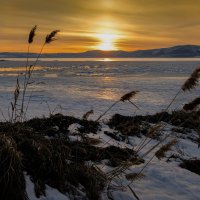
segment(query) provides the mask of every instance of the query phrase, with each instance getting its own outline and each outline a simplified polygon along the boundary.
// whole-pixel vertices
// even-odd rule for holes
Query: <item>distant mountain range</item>
[[[95,50],[79,53],[46,53],[41,55],[42,58],[175,58],[200,57],[200,46],[194,45],[182,45],[178,46],[175,46],[167,48],[163,48],[146,50],[128,51],[130,52],[124,51],[107,51]],[[3,58],[26,58],[28,53],[9,52],[0,52],[0,59]],[[36,57],[37,55],[38,54],[32,53],[30,53],[29,57]]]

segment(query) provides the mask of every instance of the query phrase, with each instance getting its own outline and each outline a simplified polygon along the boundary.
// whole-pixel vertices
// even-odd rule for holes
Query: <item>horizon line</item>
[[[109,52],[116,52],[120,51],[125,52],[131,52],[142,51],[149,50],[164,49],[175,47],[188,46],[199,46],[200,48],[200,45],[196,44],[177,44],[177,45],[162,47],[158,48],[142,49],[135,50],[129,51],[118,49],[120,50],[101,50],[99,49],[89,50],[77,52],[51,52],[49,53],[45,52],[41,54],[77,54],[89,52],[96,51],[108,53]],[[1,51],[0,53],[28,53],[25,51]],[[29,52],[29,54],[36,54],[39,52],[34,51],[33,52]]]

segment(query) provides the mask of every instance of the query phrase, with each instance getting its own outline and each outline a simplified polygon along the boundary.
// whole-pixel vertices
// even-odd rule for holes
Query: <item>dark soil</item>
[[[118,131],[127,136],[141,136],[141,134],[145,135],[149,128],[144,126],[144,122],[147,123],[151,123],[156,124],[162,121],[163,121],[176,126],[180,126],[184,128],[193,129],[194,129],[198,128],[200,123],[199,118],[200,117],[198,112],[186,113],[188,112],[180,111],[174,111],[171,113],[165,112],[157,113],[153,115],[139,116],[123,116],[119,114],[116,114],[109,120],[108,125],[112,128]],[[185,131],[181,133],[185,134]]]
[[[199,175],[200,175],[200,160],[196,159],[192,160],[184,160],[180,165],[181,167],[186,169]]]

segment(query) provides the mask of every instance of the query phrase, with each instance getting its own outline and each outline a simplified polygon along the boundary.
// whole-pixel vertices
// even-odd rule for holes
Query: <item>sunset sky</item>
[[[59,29],[62,31],[57,35],[58,40],[48,46],[45,50],[47,52],[79,52],[97,49],[106,50],[120,50],[131,51],[141,49],[146,49],[172,46],[182,44],[200,44],[200,0],[0,0],[0,22],[1,26],[0,37],[1,42],[0,49],[1,52],[10,51],[16,51],[25,52],[27,48],[27,36],[29,31],[34,25],[38,25],[37,34],[34,43],[31,47],[31,51],[38,51],[43,41],[46,34],[55,29]]]

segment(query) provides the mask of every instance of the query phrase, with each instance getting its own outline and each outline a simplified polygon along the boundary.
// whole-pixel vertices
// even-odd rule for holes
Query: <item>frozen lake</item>
[[[113,59],[75,59],[58,59],[44,59],[38,63],[30,82],[35,81],[29,87],[26,100],[28,101],[30,93],[32,93],[28,113],[28,117],[48,115],[51,111],[55,113],[60,112],[64,114],[80,117],[89,110],[93,109],[95,118],[124,94],[131,91],[136,90],[140,91],[132,101],[141,109],[137,110],[129,103],[120,103],[109,112],[107,116],[117,113],[129,115],[153,113],[161,111],[165,109],[173,97],[190,74],[200,63],[200,59]],[[20,75],[20,82],[22,87],[23,74],[25,71],[25,65],[26,61],[23,59],[12,59],[0,62],[0,108],[6,117],[8,114],[8,109],[13,98],[13,94],[15,87],[17,75]],[[191,92],[181,93],[170,109],[179,109],[187,102],[198,96],[200,90],[197,88]]]

